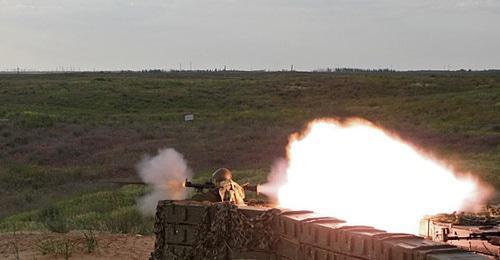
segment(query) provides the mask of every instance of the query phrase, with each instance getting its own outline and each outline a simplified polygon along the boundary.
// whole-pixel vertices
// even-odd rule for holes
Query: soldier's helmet
[[[225,180],[231,180],[232,178],[232,173],[229,169],[225,168],[219,168],[221,169],[217,169],[212,175],[212,180],[215,184]]]

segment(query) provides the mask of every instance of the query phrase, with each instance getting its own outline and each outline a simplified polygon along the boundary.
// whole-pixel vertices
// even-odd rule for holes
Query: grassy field
[[[459,171],[473,173],[496,188],[500,188],[500,72],[441,72],[397,73],[242,73],[236,72],[186,73],[100,73],[25,75],[0,75],[0,230],[51,228],[51,220],[64,229],[92,228],[120,232],[148,232],[152,219],[143,219],[134,207],[136,198],[145,192],[145,187],[130,186],[122,187],[106,182],[111,179],[136,177],[134,166],[145,153],[154,153],[160,148],[173,147],[184,154],[194,172],[201,179],[217,167],[234,168],[242,180],[263,181],[273,160],[284,155],[289,134],[301,130],[308,121],[320,117],[363,117],[397,133],[404,139],[450,163]],[[195,113],[195,121],[187,124],[183,119],[185,113]]]

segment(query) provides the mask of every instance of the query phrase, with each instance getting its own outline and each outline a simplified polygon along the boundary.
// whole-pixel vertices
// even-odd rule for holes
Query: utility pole
[[[292,63],[290,70],[292,73],[294,70],[294,65]]]

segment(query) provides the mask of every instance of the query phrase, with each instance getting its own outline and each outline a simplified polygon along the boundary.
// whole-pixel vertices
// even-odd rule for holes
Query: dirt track
[[[0,259],[16,259],[17,254],[20,259],[64,259],[64,254],[57,254],[49,253],[44,255],[38,247],[45,241],[56,241],[56,243],[64,244],[68,240],[72,246],[70,259],[148,259],[154,247],[154,236],[129,235],[102,233],[95,234],[98,244],[98,248],[92,253],[86,252],[86,243],[82,232],[72,232],[68,234],[42,233],[36,233],[0,234]],[[16,255],[16,245],[19,251]]]

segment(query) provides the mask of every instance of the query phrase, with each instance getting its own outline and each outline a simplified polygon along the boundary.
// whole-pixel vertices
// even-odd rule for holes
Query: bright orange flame
[[[420,219],[425,215],[457,211],[469,200],[476,200],[479,193],[478,184],[471,179],[459,178],[448,168],[424,155],[411,146],[392,136],[370,123],[359,119],[351,120],[346,123],[325,119],[312,122],[303,136],[295,134],[291,137],[287,152],[288,164],[286,171],[287,181],[278,189],[278,199],[280,206],[293,209],[309,209],[321,214],[343,219],[353,224],[368,225],[394,232],[416,233]]]

